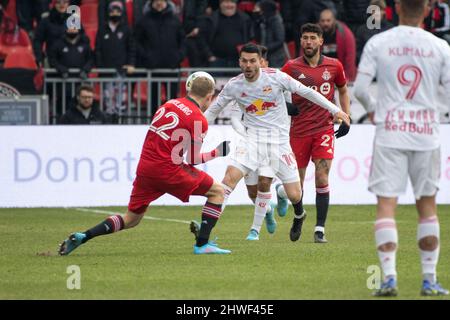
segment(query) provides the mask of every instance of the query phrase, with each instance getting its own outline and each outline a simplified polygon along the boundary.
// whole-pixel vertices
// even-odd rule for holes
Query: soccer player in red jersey
[[[103,235],[134,227],[139,224],[149,204],[166,193],[173,195],[184,202],[188,202],[191,195],[202,195],[208,198],[202,212],[202,224],[194,248],[194,254],[224,254],[232,252],[220,248],[214,243],[209,242],[210,234],[221,214],[224,195],[224,190],[221,184],[215,181],[206,173],[195,168],[193,164],[203,163],[218,157],[225,156],[229,153],[229,141],[224,141],[215,149],[207,153],[200,153],[201,146],[208,129],[208,124],[203,114],[210,104],[214,93],[214,80],[210,75],[204,72],[198,72],[191,76],[189,93],[187,97],[168,101],[158,109],[154,116],[144,143],[128,207],[128,212],[123,216],[119,215],[111,216],[101,223],[83,233],[79,232],[72,234],[60,244],[59,255],[66,255],[85,242],[97,236]],[[189,163],[183,161],[185,152]]]
[[[325,236],[325,225],[329,204],[329,192],[328,178],[334,154],[334,143],[335,135],[332,116],[329,112],[303,97],[293,94],[292,103],[297,109],[291,116],[290,143],[297,161],[302,188],[304,183],[306,170],[310,159],[315,165],[316,205],[317,218],[314,236],[315,243],[327,243]],[[296,59],[287,62],[282,70],[303,84],[318,91],[330,101],[334,101],[334,95],[335,85],[338,89],[340,105],[344,112],[349,115],[350,107],[350,101],[346,83],[346,78],[342,64],[336,59],[326,57],[321,54],[320,48],[323,43],[322,31],[319,25],[307,23],[301,27],[301,44],[304,55]],[[277,184],[277,192],[279,201],[277,209],[280,215],[284,215],[283,209],[287,207],[286,195],[282,186]],[[336,132],[336,139],[345,135],[349,132],[349,127],[343,122]],[[291,229],[291,241],[297,241],[300,235],[294,223]]]

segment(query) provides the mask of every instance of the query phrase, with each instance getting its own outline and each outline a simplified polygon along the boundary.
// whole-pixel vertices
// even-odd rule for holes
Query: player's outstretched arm
[[[230,89],[229,87],[229,83],[227,83],[217,97],[208,108],[204,113],[204,115],[207,120],[209,124],[213,124],[215,120],[221,112],[230,102],[234,100],[232,96],[232,95],[229,94]]]
[[[230,150],[230,141],[222,141],[217,147],[210,151],[205,153],[200,153],[201,145],[203,145],[199,142],[194,142],[190,148],[187,153],[187,159],[188,163],[195,165],[203,163],[210,161],[219,157],[223,157],[229,154]]]

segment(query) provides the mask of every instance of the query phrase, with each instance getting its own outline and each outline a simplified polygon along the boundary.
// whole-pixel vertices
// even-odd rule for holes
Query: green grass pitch
[[[305,206],[308,214],[300,241],[293,243],[288,239],[292,215],[292,207],[285,218],[277,217],[278,227],[275,235],[269,235],[263,226],[260,241],[250,242],[245,240],[252,221],[253,209],[249,206],[228,206],[214,232],[221,247],[233,250],[231,255],[194,256],[192,252],[193,238],[186,220],[199,219],[201,207],[151,207],[146,216],[164,219],[160,220],[145,219],[136,228],[92,240],[65,257],[55,255],[59,243],[72,231],[83,231],[105,219],[105,214],[79,211],[75,209],[0,209],[0,299],[373,299],[367,285],[367,267],[379,264],[374,243],[373,226],[375,206],[331,206],[327,226],[328,244],[316,244],[312,242],[315,219],[315,207]],[[399,246],[397,261],[399,280],[399,299],[419,299],[421,281],[419,256],[416,243],[417,217],[414,206],[400,206],[398,210]],[[439,206],[441,229],[441,250],[438,271],[439,279],[444,287],[450,287],[450,206]],[[81,273],[81,290],[68,290],[66,284],[68,277],[67,266],[79,265]],[[126,208],[96,208],[96,209],[123,213]],[[165,219],[175,219],[183,221],[169,221]]]

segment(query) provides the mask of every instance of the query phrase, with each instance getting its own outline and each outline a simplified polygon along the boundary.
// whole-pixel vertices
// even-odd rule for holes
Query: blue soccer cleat
[[[437,283],[432,283],[428,280],[424,280],[423,283],[421,291],[421,295],[424,296],[434,296],[449,295],[449,290],[442,288],[440,284],[436,282]]]
[[[79,232],[71,234],[67,239],[66,239],[62,242],[58,251],[59,255],[67,255],[69,254],[79,246],[85,242],[83,241],[86,237],[87,236],[83,233],[77,233]]]
[[[211,243],[212,242],[208,242],[208,243],[200,247],[194,245],[194,249],[193,253],[196,254],[229,254],[232,252],[229,250],[219,248],[215,242]]]
[[[272,209],[268,212],[266,214],[265,218],[267,231],[271,234],[272,234],[275,232],[277,225],[277,223],[274,217],[274,211],[276,204],[271,202],[270,204],[271,208]]]
[[[259,235],[258,231],[254,230],[256,229],[251,229],[246,239],[246,240],[255,241],[259,240]]]
[[[386,281],[382,283],[380,289],[376,290],[373,294],[374,296],[379,297],[393,297],[397,296],[398,292],[397,286],[396,283],[396,279],[392,277],[391,277],[386,280]]]
[[[277,184],[275,188],[276,189],[277,197],[277,212],[280,217],[284,217],[287,213],[288,209],[288,199],[281,197],[278,194],[278,189],[283,185],[281,184]]]

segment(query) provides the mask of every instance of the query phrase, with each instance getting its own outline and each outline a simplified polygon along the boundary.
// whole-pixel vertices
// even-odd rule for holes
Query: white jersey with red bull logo
[[[409,150],[431,150],[439,147],[439,113],[437,100],[439,85],[441,84],[450,92],[450,47],[446,42],[419,28],[402,25],[381,33],[371,38],[366,45],[357,71],[377,78],[378,90],[377,103],[375,109],[375,121],[377,126],[375,143],[381,146]]]
[[[243,123],[246,128],[248,138],[257,142],[280,143],[289,143],[289,133],[290,125],[286,105],[285,97],[283,91],[287,91],[298,94],[314,101],[321,105],[333,114],[341,110],[312,89],[308,88],[285,73],[275,69],[270,68],[260,69],[260,74],[257,80],[253,82],[247,81],[243,74],[231,79],[225,86],[218,96],[205,113],[208,122],[211,124],[224,107],[233,102],[241,109],[244,115]]]

